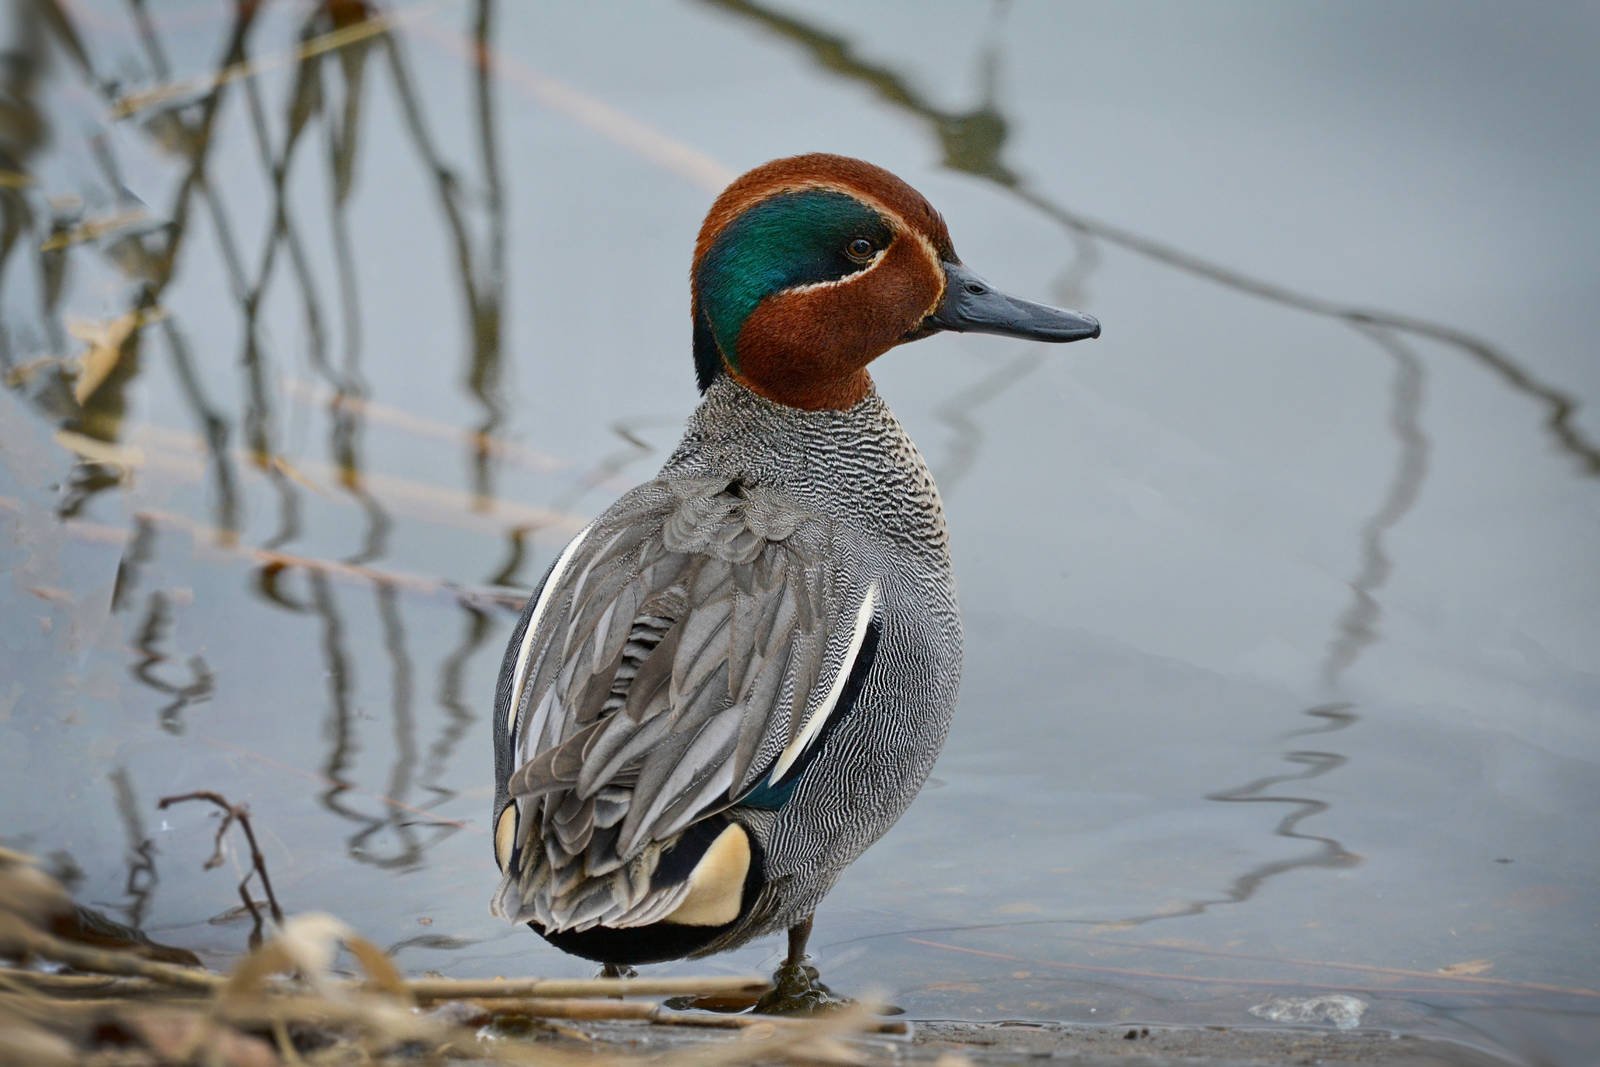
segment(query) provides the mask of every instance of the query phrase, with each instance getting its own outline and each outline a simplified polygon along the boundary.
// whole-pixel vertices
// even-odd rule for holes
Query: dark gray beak
[[[924,329],[989,333],[1059,343],[1100,337],[1101,324],[1091,316],[1027,301],[999,292],[963,265],[948,262],[943,265],[947,280],[945,296],[936,310],[924,322]]]

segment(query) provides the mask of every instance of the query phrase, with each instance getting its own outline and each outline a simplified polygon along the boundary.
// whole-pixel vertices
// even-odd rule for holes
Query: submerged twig
[[[258,874],[273,921],[281,926],[284,921],[284,915],[273,890],[265,861],[250,822],[248,808],[243,805],[234,805],[217,792],[208,790],[193,792],[160,798],[157,808],[164,810],[175,804],[191,801],[207,801],[220,807],[226,813],[216,832],[213,855],[204,863],[205,869],[213,869],[223,863],[222,847],[223,837],[230,826],[237,822],[246,837],[250,849],[251,869],[239,883],[237,891],[255,923],[250,939],[252,948],[259,944],[262,921],[258,906],[248,891],[249,878]]]

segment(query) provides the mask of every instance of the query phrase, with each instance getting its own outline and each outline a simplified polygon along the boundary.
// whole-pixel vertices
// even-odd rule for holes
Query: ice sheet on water
[[[1368,1005],[1360,999],[1346,994],[1325,994],[1309,997],[1274,997],[1249,1009],[1251,1014],[1279,1023],[1296,1023],[1329,1024],[1341,1030],[1355,1029],[1359,1024],[1361,1017]]]

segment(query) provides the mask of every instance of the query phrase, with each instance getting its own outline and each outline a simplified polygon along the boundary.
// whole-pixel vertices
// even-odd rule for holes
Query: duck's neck
[[[873,381],[864,368],[835,378],[823,378],[811,373],[801,376],[786,375],[783,371],[784,362],[775,360],[770,367],[758,364],[743,366],[744,373],[733,373],[734,380],[749,390],[781,406],[807,411],[849,411],[873,392]]]
[[[888,537],[916,542],[919,549],[942,556],[946,545],[943,511],[928,468],[906,432],[869,381],[867,393],[847,409],[807,410],[774,402],[726,375],[713,381],[688,423],[684,436],[662,470],[665,476],[728,476],[790,493],[801,505],[863,526],[881,526]]]

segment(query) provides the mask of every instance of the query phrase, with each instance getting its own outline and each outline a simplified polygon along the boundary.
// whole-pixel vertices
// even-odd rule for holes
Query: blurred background
[[[762,2],[601,3],[14,0],[0,12],[0,805],[5,843],[44,855],[86,904],[220,965],[242,951],[250,925],[234,889],[249,856],[206,874],[215,815],[154,806],[162,795],[212,788],[250,806],[283,905],[343,915],[415,973],[582,975],[593,968],[489,917],[492,688],[518,600],[572,533],[664,458],[694,402],[686,280],[692,239],[715,192],[745,167],[804,150],[857,154],[898,172],[943,210],[964,260],[1009,291],[1095,313],[1106,336],[1065,349],[948,335],[893,352],[874,368],[879,386],[929,458],[947,500],[969,637],[958,724],[928,789],[897,829],[850,870],[819,913],[813,950],[835,989],[881,990],[915,1017],[1246,1026],[1295,1021],[1292,1004],[1340,993],[1361,1007],[1303,1018],[1451,1037],[1535,1062],[1583,1062],[1600,1038],[1600,558],[1600,211],[1600,8],[1577,6]],[[774,939],[660,973],[770,970],[781,950]]]

